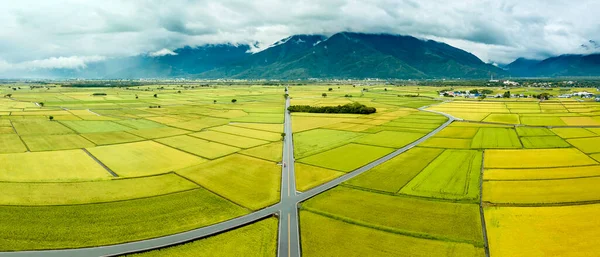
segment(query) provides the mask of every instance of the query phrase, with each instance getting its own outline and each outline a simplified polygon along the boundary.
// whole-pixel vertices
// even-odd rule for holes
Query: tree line
[[[376,112],[376,108],[367,106],[359,103],[351,103],[343,105],[333,106],[319,106],[299,105],[295,105],[288,107],[288,111],[293,112],[319,113],[335,113],[358,114],[371,114]]]

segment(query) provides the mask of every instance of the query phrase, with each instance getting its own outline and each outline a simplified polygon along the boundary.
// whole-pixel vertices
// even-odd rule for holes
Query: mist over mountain
[[[589,76],[600,76],[600,54],[592,54],[588,55],[563,55],[555,57],[551,57],[541,61],[535,60],[530,60],[522,58],[517,59],[512,63],[506,66],[507,71],[513,76],[530,77],[566,77]]]

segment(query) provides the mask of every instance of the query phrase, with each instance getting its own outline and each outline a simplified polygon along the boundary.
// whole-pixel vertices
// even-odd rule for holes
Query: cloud
[[[169,55],[178,55],[178,54],[168,49],[164,48],[160,50],[155,52],[150,53],[149,55],[153,57],[157,57]]]
[[[35,60],[17,63],[10,63],[4,60],[0,60],[0,71],[13,70],[28,70],[51,69],[81,69],[86,68],[89,63],[97,62],[105,60],[105,57],[99,56],[71,56],[69,57],[53,57],[45,59]]]
[[[73,0],[23,0],[19,1],[4,1],[0,10],[0,44],[0,69],[60,67],[84,68],[89,57],[100,56],[107,58],[160,52],[166,49],[175,49],[187,45],[194,46],[212,43],[255,44],[260,49],[293,34],[331,34],[342,31],[403,34],[438,40],[470,51],[485,61],[505,63],[520,57],[539,58],[568,53],[588,53],[597,49],[580,47],[591,40],[600,41],[600,16],[594,11],[600,8],[600,1],[590,0],[573,1],[559,0],[471,0],[457,1],[435,0],[257,0],[253,1],[241,0],[169,0],[122,1],[118,0],[93,1]]]

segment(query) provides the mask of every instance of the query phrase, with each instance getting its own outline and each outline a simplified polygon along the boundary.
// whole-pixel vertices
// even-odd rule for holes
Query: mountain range
[[[509,64],[505,68],[512,76],[527,77],[565,77],[588,76],[600,76],[600,54],[592,54],[588,55],[563,55],[555,57],[551,57],[543,60],[533,60],[522,58],[520,58]]]
[[[248,45],[221,44],[192,47],[188,46],[172,51],[166,50],[155,53],[128,57],[108,59],[104,61],[88,64],[86,68],[76,70],[68,69],[49,71],[48,76],[58,78],[127,79],[143,78],[246,79],[282,79],[286,80],[305,79],[363,79],[367,78],[400,79],[482,78],[516,76],[520,77],[585,76],[600,76],[600,54],[592,55],[564,55],[540,61],[520,58],[502,68],[484,62],[472,54],[444,43],[407,36],[386,34],[371,34],[347,32],[340,32],[329,37],[321,35],[295,35],[281,40],[258,52],[252,52],[257,47]]]

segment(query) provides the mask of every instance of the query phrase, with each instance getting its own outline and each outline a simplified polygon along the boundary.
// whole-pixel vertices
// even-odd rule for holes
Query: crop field
[[[300,163],[295,163],[296,186],[299,191],[305,191],[331,180],[336,178],[345,174],[344,172],[337,171],[314,166],[304,164]]]
[[[30,206],[49,205],[64,205],[75,204],[98,203],[125,200],[162,195],[194,189],[199,186],[177,175],[171,173],[162,175],[127,179],[62,183],[45,182],[41,183],[30,182],[28,183],[0,182],[0,186],[3,190],[3,196],[0,200],[0,205],[26,205]]]
[[[300,158],[308,156],[334,148],[346,144],[350,141],[364,136],[364,134],[355,132],[324,129],[315,129],[307,131],[301,132],[294,135],[294,152],[296,157]]]
[[[198,138],[190,136],[184,135],[179,136],[157,139],[155,141],[174,148],[209,159],[214,159],[237,152],[240,148],[235,147],[213,142]]]
[[[581,128],[554,128],[551,130],[559,136],[566,139],[577,138],[579,138],[594,137],[599,135],[595,133],[589,129]]]
[[[600,220],[596,218],[600,213],[600,205],[596,204],[580,205],[553,207],[490,207],[485,209],[485,213],[491,256],[593,256],[600,250],[598,244],[588,239],[600,237]]]
[[[401,148],[412,142],[413,142],[424,136],[426,134],[407,132],[386,131],[382,131],[377,133],[366,136],[356,140],[354,142],[358,143],[385,147],[396,148]]]
[[[337,218],[368,227],[373,227],[402,234],[413,235],[418,237],[433,238],[444,240],[470,243],[476,245],[481,245],[483,240],[479,215],[479,207],[474,204],[461,204],[430,201],[375,193],[343,187],[338,187],[304,203],[302,208],[309,211],[337,217]],[[417,221],[412,217],[420,217]],[[386,215],[393,212],[395,215]]]
[[[119,144],[133,142],[141,141],[145,140],[145,139],[135,135],[125,132],[109,132],[105,133],[80,134],[85,138],[91,142],[97,145],[104,145]]]
[[[276,218],[270,218],[249,225],[208,238],[195,241],[181,245],[127,256],[134,257],[190,257],[203,256],[222,257],[245,256],[268,257],[276,256],[277,249],[277,230],[278,222]]]
[[[503,123],[510,124],[520,124],[519,116],[516,114],[490,114],[482,121],[487,122]]]
[[[204,189],[198,189],[190,191],[134,200],[95,204],[27,207],[19,206],[4,206],[0,208],[0,217],[3,221],[0,225],[0,238],[3,238],[0,250],[53,249],[69,247],[82,247],[121,243],[167,235],[215,223],[248,213],[248,211]],[[68,229],[57,229],[65,226],[69,224]]]
[[[191,136],[223,144],[241,148],[250,148],[269,143],[268,141],[240,136],[233,134],[224,133],[215,131],[205,131],[191,134]]]
[[[192,180],[206,188],[238,204],[254,210],[259,209],[275,203],[279,200],[279,190],[281,174],[280,169],[275,163],[242,155],[234,154],[196,166],[177,171],[179,174]]]
[[[95,157],[120,176],[126,177],[150,175],[164,173],[205,162],[205,159],[174,149],[158,143],[150,141],[131,143],[118,145],[102,146],[88,149]]]
[[[34,152],[39,151],[67,150],[68,149],[79,149],[83,148],[94,147],[95,145],[85,138],[81,136],[74,134],[66,134],[64,135],[54,135],[22,136],[21,138],[25,143],[30,151]]]
[[[0,154],[0,163],[2,163],[2,170],[0,170],[0,181],[20,181],[24,182],[37,181],[77,181],[107,179],[112,177],[106,170],[99,165],[82,150],[68,150],[64,151],[57,151],[30,153]]]
[[[600,181],[600,177],[590,177],[586,178],[577,178],[549,180],[509,181],[485,181],[483,187],[484,201],[495,203],[534,204],[563,203],[589,202],[600,200],[600,188],[597,186]]]
[[[600,176],[600,165],[592,165],[590,166],[564,167],[562,168],[537,168],[519,169],[515,168],[511,169],[486,169],[484,172],[484,180],[528,180],[551,179],[572,178],[589,177]]]
[[[574,146],[583,152],[589,154],[596,153],[600,153],[600,137],[594,137],[592,138],[587,138],[571,139],[567,140],[570,144]]]
[[[439,256],[462,257],[485,257],[484,249],[466,243],[462,243],[434,240],[408,236],[357,225],[305,211],[300,212],[302,247],[303,256],[315,257],[324,256],[347,256],[351,257],[372,256],[392,257],[397,256],[414,256],[418,257]]]
[[[268,144],[240,151],[239,153],[250,156],[270,161],[277,162],[282,161],[282,154],[283,144],[280,140],[279,142],[275,142]]]
[[[478,188],[482,158],[481,152],[472,150],[452,150],[448,149],[443,152],[403,188],[400,192],[406,194],[437,198],[477,200],[478,198],[479,189]]]
[[[370,170],[347,182],[350,185],[364,188],[392,193],[396,193],[411,180],[432,161],[442,153],[443,149],[437,149],[416,147],[400,155],[385,163]]]
[[[521,137],[521,141],[525,149],[526,148],[560,148],[571,147],[571,145],[561,138],[557,136],[534,136],[530,137]]]
[[[504,128],[480,128],[479,130],[473,139],[471,145],[472,148],[486,149],[491,148],[521,148],[522,146],[516,133],[514,129]]]
[[[351,171],[367,164],[372,161],[391,153],[395,149],[357,144],[348,144],[343,146],[324,152],[304,158],[299,160],[299,162],[311,165],[347,172]],[[343,155],[343,159],[339,157]]]
[[[353,177],[298,204],[300,211],[300,243],[303,256],[485,256],[486,234],[492,256],[592,256],[599,250],[590,238],[599,238],[598,229],[600,166],[600,105],[586,99],[553,99],[549,100],[488,98],[481,100],[439,97],[440,87],[388,84],[374,81],[337,86],[335,81],[288,87],[291,105],[334,106],[357,102],[378,109],[373,114],[291,113],[292,135],[284,135],[284,87],[268,81],[268,87],[237,82],[202,82],[180,81],[161,84],[110,88],[30,87],[27,83],[20,84],[23,90],[0,85],[0,93],[13,95],[0,99],[0,189],[0,251],[76,248],[117,244],[171,235],[229,220],[270,206],[284,210],[305,192],[342,176]],[[271,217],[209,237],[133,256],[277,256],[278,219]],[[297,194],[281,200],[283,162],[293,165]],[[354,177],[350,173],[408,145],[407,150]],[[284,140],[292,137],[294,155],[283,158]],[[449,122],[447,117],[436,111],[462,119]],[[520,88],[514,92],[540,91]],[[410,144],[424,137],[428,138],[419,144]],[[504,89],[491,88],[496,95]],[[476,89],[457,85],[462,90]],[[444,124],[445,129],[431,133]]]
[[[598,164],[598,163],[577,149],[571,148],[567,148],[565,149],[538,149],[516,150],[486,150],[484,165],[487,168],[540,168],[563,167],[593,165]]]

